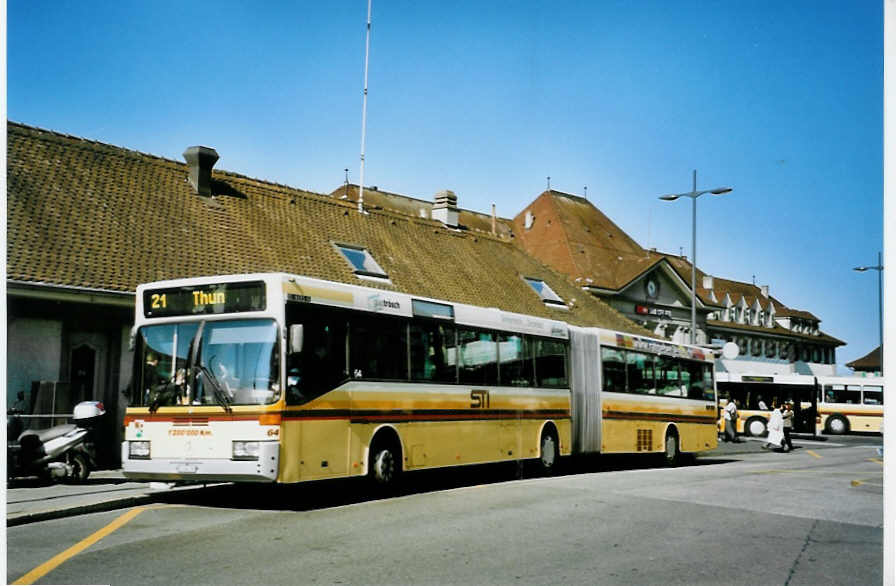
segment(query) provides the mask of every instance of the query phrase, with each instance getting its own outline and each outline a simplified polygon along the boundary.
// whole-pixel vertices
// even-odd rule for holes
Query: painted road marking
[[[812,450],[807,450],[807,453],[816,458],[820,459],[823,457],[820,455]]]
[[[816,445],[828,447],[843,447],[847,444],[838,443],[834,443],[826,441],[822,441],[799,439],[794,438],[793,441],[794,445]],[[762,437],[747,437],[741,436],[742,440],[758,442],[767,442],[766,438]]]
[[[883,460],[878,458],[869,458],[868,461],[873,462],[880,463],[878,464],[883,465]]]
[[[11,583],[14,585],[25,584],[32,584],[60,565],[121,527],[146,510],[165,507],[170,505],[150,506],[134,508],[120,516],[112,522],[81,541],[33,569],[17,580]]]

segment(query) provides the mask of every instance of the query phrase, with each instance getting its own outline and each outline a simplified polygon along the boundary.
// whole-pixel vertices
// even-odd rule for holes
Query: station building
[[[691,288],[692,265],[685,256],[666,254],[642,247],[585,198],[555,191],[545,191],[527,206],[512,221],[512,231],[521,248],[553,268],[568,275],[579,287],[605,302],[628,318],[659,336],[680,343],[690,343],[692,293]],[[770,294],[769,286],[758,286],[705,274],[698,267],[696,273],[696,344],[718,347],[732,341],[740,348],[737,359],[717,359],[716,370],[757,375],[790,374],[836,375],[836,348],[845,344],[819,329],[821,320],[808,311],[790,308]]]

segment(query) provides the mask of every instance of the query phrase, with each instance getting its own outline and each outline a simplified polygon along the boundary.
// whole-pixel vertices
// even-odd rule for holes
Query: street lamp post
[[[691,288],[692,292],[691,307],[691,333],[690,338],[691,344],[696,344],[696,206],[697,198],[704,194],[709,193],[715,195],[719,195],[733,191],[731,187],[723,187],[707,190],[697,191],[696,175],[697,173],[695,169],[693,172],[693,190],[690,192],[660,196],[659,199],[666,201],[673,201],[681,197],[688,197],[692,199],[692,269]]]
[[[878,271],[879,277],[879,319],[880,353],[880,361],[881,375],[883,375],[884,366],[883,363],[883,346],[882,295],[882,272],[884,268],[882,264],[882,255],[880,251],[878,254],[878,264],[875,266],[865,266],[855,267],[853,270],[860,272],[864,272],[868,270],[874,270]]]

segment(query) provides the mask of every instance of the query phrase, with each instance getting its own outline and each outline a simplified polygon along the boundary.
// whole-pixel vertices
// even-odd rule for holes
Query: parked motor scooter
[[[94,442],[94,430],[105,413],[103,403],[96,401],[87,401],[76,404],[73,415],[74,423],[59,425],[43,430],[26,430],[20,433],[16,442],[8,442],[7,451],[8,478],[35,476],[55,481],[82,482],[88,478],[91,470],[96,468],[96,454]],[[10,422],[8,418],[8,430]]]

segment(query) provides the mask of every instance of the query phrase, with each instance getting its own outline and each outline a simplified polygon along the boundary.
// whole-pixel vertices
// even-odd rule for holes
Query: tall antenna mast
[[[366,116],[368,89],[368,73],[371,25],[371,8],[372,0],[368,0],[368,7],[366,33],[366,42],[363,95],[362,116],[361,145],[359,191],[358,208],[359,212],[364,212],[363,205],[364,181],[365,158],[366,138]]]

